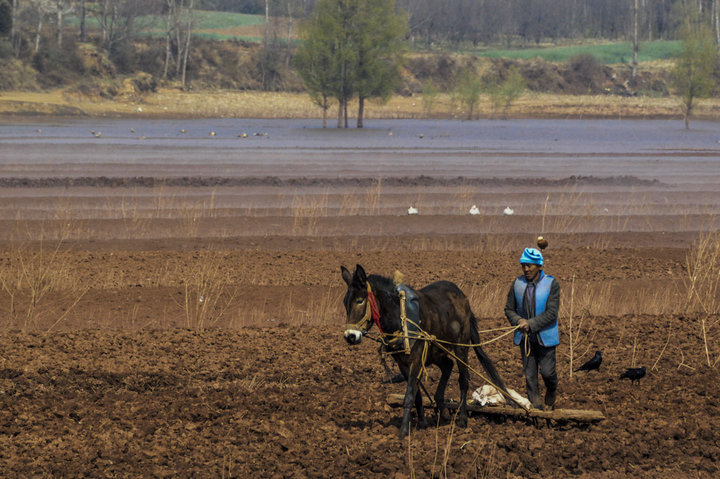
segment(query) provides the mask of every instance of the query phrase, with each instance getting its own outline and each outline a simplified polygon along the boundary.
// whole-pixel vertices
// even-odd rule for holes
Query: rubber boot
[[[547,390],[545,396],[544,402],[547,409],[552,410],[554,409],[557,396],[557,391],[558,390],[555,389],[551,390]]]

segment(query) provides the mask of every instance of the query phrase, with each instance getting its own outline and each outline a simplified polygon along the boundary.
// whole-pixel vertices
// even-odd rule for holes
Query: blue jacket
[[[535,297],[534,312],[530,313],[526,311],[523,302],[524,294],[527,287],[527,281],[523,275],[516,278],[509,292],[505,312],[512,325],[516,325],[521,318],[527,319],[530,326],[531,333],[537,333],[539,343],[547,348],[559,345],[558,315],[559,307],[559,285],[555,279],[541,271],[539,279],[535,283]],[[519,345],[523,338],[523,333],[516,331],[514,337],[514,344]]]

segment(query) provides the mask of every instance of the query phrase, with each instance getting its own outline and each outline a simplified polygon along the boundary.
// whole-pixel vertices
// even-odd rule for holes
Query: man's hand
[[[530,332],[530,327],[528,321],[525,319],[520,319],[517,324],[518,326],[519,331],[526,334]]]

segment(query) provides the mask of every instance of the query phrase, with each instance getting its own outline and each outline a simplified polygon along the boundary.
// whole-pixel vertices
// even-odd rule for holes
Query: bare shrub
[[[63,321],[89,289],[89,286],[78,284],[71,270],[70,256],[62,251],[63,241],[58,241],[55,245],[48,247],[43,241],[35,248],[23,244],[14,247],[7,253],[5,263],[0,268],[0,285],[8,297],[6,315],[13,324],[19,324],[25,331],[35,329],[38,325],[50,323],[49,329],[53,329],[58,324]]]
[[[718,339],[718,327],[720,311],[720,233],[714,232],[701,234],[686,257],[687,271],[688,276],[686,280],[687,292],[685,310],[688,315],[696,317],[702,334],[704,348],[707,365],[712,366],[717,364],[718,360],[712,361],[712,355],[711,349],[716,350]]]
[[[184,286],[183,302],[182,306],[184,311],[187,328],[200,331],[213,326],[227,313],[229,308],[233,305],[237,295],[237,288],[232,288],[228,283],[221,268],[227,263],[223,255],[216,252],[202,252],[195,258],[195,262],[191,267],[183,280]]]

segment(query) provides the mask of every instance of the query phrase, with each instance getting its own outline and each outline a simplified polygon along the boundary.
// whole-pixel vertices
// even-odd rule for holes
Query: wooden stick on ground
[[[547,410],[542,410],[532,409],[527,412],[519,408],[513,408],[507,405],[499,406],[481,406],[477,404],[468,403],[468,411],[484,414],[517,417],[531,417],[558,420],[573,421],[587,423],[597,422],[606,419],[602,412],[593,410],[563,409]],[[387,402],[390,406],[397,407],[403,407],[404,394],[390,394],[387,398]],[[446,400],[446,406],[450,409],[456,409],[459,405],[458,401],[450,400]],[[424,400],[424,405],[430,406],[429,401]]]

